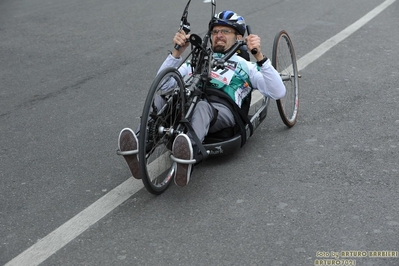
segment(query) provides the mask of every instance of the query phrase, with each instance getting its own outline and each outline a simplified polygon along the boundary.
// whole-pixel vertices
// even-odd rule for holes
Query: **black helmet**
[[[212,19],[209,24],[209,30],[212,30],[214,26],[220,25],[221,26],[228,26],[234,28],[240,35],[244,35],[246,31],[246,26],[244,18],[232,11],[225,10],[215,15]]]

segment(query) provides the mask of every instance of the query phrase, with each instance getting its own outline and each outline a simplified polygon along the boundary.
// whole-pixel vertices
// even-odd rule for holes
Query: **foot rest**
[[[138,154],[138,149],[134,150],[126,151],[122,151],[118,149],[117,152],[116,150],[117,155],[121,155],[124,156]]]
[[[181,159],[174,157],[171,153],[170,157],[172,161],[173,160],[175,162],[182,164],[195,164],[196,162],[196,160],[195,159],[189,160]]]

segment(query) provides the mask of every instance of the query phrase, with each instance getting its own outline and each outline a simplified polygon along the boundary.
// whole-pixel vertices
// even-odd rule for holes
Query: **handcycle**
[[[212,69],[223,69],[227,67],[227,61],[241,48],[247,44],[242,40],[238,40],[230,50],[220,58],[214,58],[212,50],[209,46],[210,31],[208,31],[203,38],[195,34],[190,35],[191,50],[181,64],[189,60],[192,68],[192,75],[188,77],[182,77],[177,68],[167,67],[156,76],[149,90],[143,109],[138,137],[140,149],[130,151],[116,151],[120,155],[129,155],[138,154],[141,177],[144,185],[149,192],[158,195],[167,189],[174,177],[176,169],[176,163],[191,164],[199,163],[195,160],[182,160],[174,157],[172,153],[172,145],[175,137],[181,133],[186,133],[191,130],[189,121],[196,104],[204,94],[208,95],[216,92],[209,89],[207,85],[211,78]],[[251,109],[246,111],[243,120],[239,126],[213,134],[208,134],[200,147],[204,159],[233,153],[242,147],[267,116],[267,112],[271,99],[254,91],[248,99],[252,100]],[[295,52],[292,42],[287,32],[283,30],[277,33],[274,39],[272,54],[272,65],[278,72],[286,88],[286,93],[285,97],[276,101],[280,116],[285,125],[290,128],[295,125],[298,116],[299,96],[299,77]],[[190,27],[187,19],[189,0],[182,17],[180,28],[188,32]],[[160,96],[164,103],[161,108],[157,108],[155,102]],[[215,15],[216,5],[216,0],[212,0],[212,19]],[[247,25],[247,33],[250,34],[250,27]]]

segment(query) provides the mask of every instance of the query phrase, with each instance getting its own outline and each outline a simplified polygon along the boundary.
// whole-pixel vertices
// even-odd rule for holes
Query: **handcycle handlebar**
[[[243,40],[236,40],[235,44],[231,47],[227,53],[225,53],[223,57],[216,59],[214,59],[211,63],[211,67],[214,68],[224,68],[224,63],[234,55],[242,46],[246,45],[246,42]],[[196,48],[205,52],[210,56],[213,51],[209,49],[207,51],[206,46],[206,42],[205,45],[200,36],[195,34],[191,34],[189,40],[190,43]],[[193,50],[188,57],[194,52]]]
[[[223,69],[225,66],[225,64],[242,46],[246,45],[246,42],[242,40],[237,40],[234,45],[230,48],[228,52],[224,54],[224,55],[222,58],[214,59],[212,63],[211,62],[211,67],[214,68]]]

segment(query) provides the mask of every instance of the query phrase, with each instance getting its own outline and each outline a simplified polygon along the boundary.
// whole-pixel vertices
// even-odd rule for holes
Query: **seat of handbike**
[[[213,138],[211,137],[205,138],[203,145],[206,150],[207,150],[209,157],[225,155],[229,155],[235,152],[239,149],[241,148],[241,142],[242,144],[241,136],[242,135],[238,134],[234,136],[229,138]]]
[[[235,125],[234,127],[230,127],[213,133],[209,133],[205,138],[203,142],[204,147],[208,152],[209,156],[224,155],[232,154],[233,153],[242,147],[242,137],[239,126]]]

